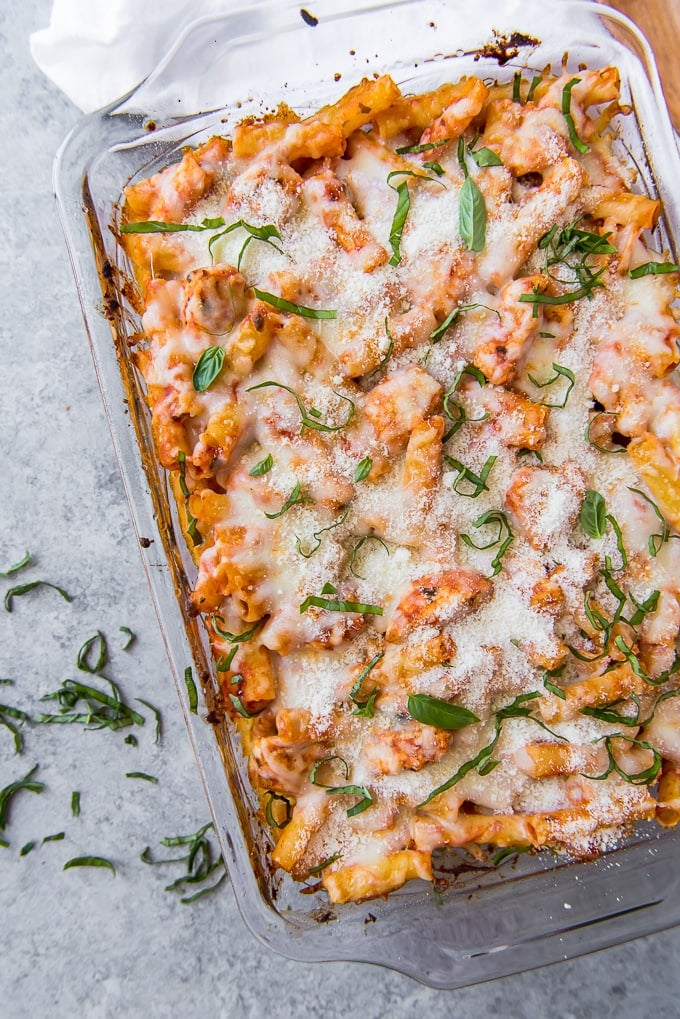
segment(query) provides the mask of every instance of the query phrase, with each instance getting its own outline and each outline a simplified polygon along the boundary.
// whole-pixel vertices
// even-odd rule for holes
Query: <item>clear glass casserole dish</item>
[[[190,712],[182,675],[190,661],[204,685],[209,723],[218,688],[201,622],[190,612],[189,591],[195,568],[186,549],[163,471],[157,464],[140,376],[130,360],[128,338],[139,328],[121,285],[123,257],[110,226],[125,185],[159,170],[177,158],[182,147],[225,132],[248,114],[260,114],[284,101],[302,114],[334,100],[364,74],[390,73],[405,91],[430,88],[465,74],[508,79],[517,69],[537,71],[549,63],[557,66],[567,50],[570,67],[619,67],[623,83],[622,100],[634,111],[622,124],[622,140],[641,175],[641,185],[663,201],[664,216],[658,227],[657,248],[679,257],[680,199],[672,194],[679,161],[650,48],[623,15],[586,0],[511,0],[480,6],[471,1],[403,0],[389,4],[355,3],[350,10],[333,0],[320,0],[314,8],[316,27],[303,20],[295,3],[257,3],[222,17],[196,21],[179,40],[157,70],[129,96],[98,114],[85,118],[62,145],[55,167],[55,188],[87,326],[90,345],[142,555],[177,689],[243,919],[266,945],[294,959],[368,961],[392,967],[437,987],[449,989],[567,958],[680,923],[680,894],[676,888],[673,855],[680,835],[643,828],[625,845],[590,863],[524,856],[500,869],[453,862],[450,885],[440,905],[438,896],[419,882],[410,884],[385,900],[330,908],[324,895],[301,895],[297,884],[272,873],[265,850],[271,839],[261,823],[237,742],[225,724],[210,724]]]

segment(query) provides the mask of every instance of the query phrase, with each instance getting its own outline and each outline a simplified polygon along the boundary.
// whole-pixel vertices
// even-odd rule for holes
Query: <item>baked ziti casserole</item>
[[[287,107],[184,152],[180,161],[126,188],[119,234],[134,275],[136,305],[143,317],[133,356],[146,385],[158,457],[170,475],[182,526],[199,570],[192,597],[210,636],[225,715],[238,727],[273,845],[271,860],[298,880],[320,881],[334,903],[386,894],[413,877],[432,881],[432,851],[463,846],[480,859],[500,849],[550,848],[586,859],[611,846],[642,819],[673,827],[680,818],[680,544],[680,401],[676,299],[679,267],[648,245],[661,210],[619,153],[615,121],[624,115],[615,68],[568,73],[565,67],[499,84],[468,77],[419,95],[403,94],[389,76],[363,80],[336,102],[303,120]]]

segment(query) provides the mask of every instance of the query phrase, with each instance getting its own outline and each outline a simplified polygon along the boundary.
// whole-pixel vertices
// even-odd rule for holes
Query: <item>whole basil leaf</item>
[[[503,165],[501,158],[492,150],[486,147],[482,147],[477,150],[469,149],[470,154],[475,162],[479,167],[484,167],[499,166]]]
[[[461,238],[469,250],[475,252],[480,252],[484,250],[487,218],[487,214],[484,199],[479,189],[471,177],[467,176],[460,192],[459,199],[459,231]]]
[[[600,539],[604,537],[606,530],[606,504],[602,495],[594,490],[587,490],[581,507],[580,516],[581,525],[585,533],[593,539]]]
[[[223,366],[225,357],[225,350],[220,346],[212,346],[204,350],[199,359],[194,369],[192,380],[195,391],[200,392],[206,391],[215,380],[219,374]]]
[[[408,711],[411,716],[422,723],[450,731],[460,729],[479,721],[478,717],[471,711],[463,707],[427,694],[411,694],[408,698]]]

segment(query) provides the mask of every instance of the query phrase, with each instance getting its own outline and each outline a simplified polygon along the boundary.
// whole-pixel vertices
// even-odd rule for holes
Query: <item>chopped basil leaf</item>
[[[461,307],[457,306],[449,313],[439,326],[434,329],[430,334],[430,340],[434,343],[439,342],[450,327],[456,323],[461,313]]]
[[[305,428],[330,433],[339,431],[348,426],[354,415],[355,407],[353,401],[339,393],[335,394],[351,406],[346,420],[338,426],[332,426],[322,423],[312,415],[311,411],[308,412],[301,399],[295,390],[283,384],[273,381],[266,381],[248,389],[249,392],[272,387],[283,389],[294,397],[301,415],[301,435]]]
[[[230,643],[235,644],[244,643],[250,640],[254,635],[261,624],[262,620],[258,620],[248,629],[239,634],[235,634],[225,630],[221,627],[217,620],[223,618],[216,613],[212,617],[212,625],[216,633],[223,639]]]
[[[500,313],[495,309],[479,303],[472,303],[465,305],[459,305],[453,308],[443,322],[430,333],[430,339],[432,343],[436,343],[440,341],[449,328],[457,322],[459,317],[462,312],[479,308],[483,308],[497,315],[500,322],[501,318]],[[479,385],[484,385],[487,381],[479,370],[467,365],[463,372],[467,371],[477,377],[481,376],[483,380]],[[458,380],[459,381],[462,373],[459,373]]]
[[[134,633],[129,627],[125,626],[120,626],[118,631],[126,635],[126,640],[123,646],[122,650],[128,650],[129,648],[136,638]]]
[[[186,666],[184,673],[184,681],[187,692],[190,712],[194,714],[197,714],[198,697],[196,685],[193,676],[192,666]]]
[[[622,570],[627,566],[628,558],[626,550],[624,545],[622,532],[617,520],[612,514],[607,514],[606,519],[611,525],[615,533],[617,546],[617,549],[621,557],[621,564],[615,569],[618,571]],[[614,569],[609,555],[605,555],[605,569],[610,572]]]
[[[343,767],[345,780],[349,778],[349,765],[345,759],[338,755],[327,755],[315,763],[310,772],[309,779],[311,783],[317,786],[325,788],[337,788],[334,786],[330,786],[326,783],[317,780],[317,774],[319,769],[325,764],[335,760],[340,761]]]
[[[418,154],[444,146],[451,143],[454,140],[450,138],[445,138],[445,139],[433,142],[425,143],[397,148],[395,151],[397,155],[412,154]]]
[[[227,655],[221,655],[216,661],[216,670],[219,672],[225,672],[230,671],[233,660],[239,648],[235,646],[230,649]]]
[[[396,267],[401,261],[400,245],[405,224],[411,203],[407,180],[403,180],[397,185],[392,184],[391,180],[396,176],[410,177],[440,184],[444,188],[443,183],[428,175],[406,170],[396,170],[387,175],[387,185],[397,193],[397,203],[390,230],[389,243],[393,253],[388,264]]]
[[[31,558],[29,551],[27,550],[22,558],[17,562],[9,567],[4,571],[0,571],[0,577],[6,578],[21,570],[30,564]]]
[[[565,672],[566,664],[564,664],[554,669],[546,669],[543,673],[543,684],[546,690],[564,700],[566,699],[566,693],[563,688],[552,682],[552,680],[560,677]]]
[[[390,552],[388,547],[384,541],[378,536],[369,534],[361,537],[355,544],[351,550],[349,564],[349,569],[352,575],[360,579],[365,579],[362,575],[357,572],[354,567],[358,554],[367,542],[372,541],[378,542],[389,556]]]
[[[7,729],[12,733],[14,744],[14,750],[15,754],[21,754],[23,751],[23,737],[18,727],[5,716],[10,715],[16,717],[16,713],[18,713],[19,709],[11,709],[6,706],[0,706],[0,725]],[[27,720],[28,716],[21,712]]]
[[[652,499],[639,489],[628,486],[630,491],[642,497],[652,508],[661,524],[661,532],[652,534],[649,539],[648,544],[649,555],[654,558],[657,556],[663,544],[669,541],[671,536],[669,527],[661,511],[657,505]]]
[[[534,692],[526,694],[518,695],[512,702],[496,712],[497,719],[501,719],[523,717],[529,717],[533,706],[528,707],[527,703],[535,700],[541,696],[540,692]]]
[[[62,831],[45,837],[41,841],[41,845],[50,842],[56,841],[60,841],[64,840],[65,836],[65,832]]]
[[[374,717],[374,707],[379,688],[375,687],[367,699],[363,700],[359,698],[359,694],[364,681],[376,665],[384,656],[384,652],[379,652],[363,667],[351,689],[349,695],[350,700],[356,705],[356,709],[352,713],[359,716],[366,717]]]
[[[536,87],[542,82],[542,77],[539,73],[532,78],[529,90],[527,96],[526,103],[533,101],[535,91]]]
[[[4,599],[4,607],[7,612],[13,612],[12,604],[13,598],[22,596],[39,587],[47,587],[55,590],[69,603],[73,601],[73,597],[69,595],[66,591],[57,585],[42,580],[38,580],[10,588],[5,594]]]
[[[134,747],[138,746],[138,742],[137,738],[134,734],[130,733],[125,737],[123,742],[128,745],[134,746]]]
[[[192,379],[193,386],[196,392],[205,392],[217,378],[224,364],[225,356],[224,348],[220,346],[210,346],[204,350],[194,368]]]
[[[23,752],[23,738],[18,728],[11,719],[21,723],[29,720],[29,715],[23,710],[6,705],[0,704],[0,725],[8,729],[13,734],[14,748],[15,755]]]
[[[252,713],[248,711],[239,696],[230,693],[229,698],[234,708],[238,714],[247,719],[253,718],[258,713]]]
[[[268,454],[254,466],[249,473],[249,477],[257,477],[265,475],[272,469],[274,461],[272,454]]]
[[[190,904],[209,894],[210,894],[219,888],[227,878],[226,869],[219,878],[213,885],[206,887],[191,895],[180,898],[180,902],[183,904]],[[223,865],[221,854],[213,869]]]
[[[23,857],[25,856],[35,847],[35,842],[30,841],[24,845],[20,850],[19,856]]]
[[[666,700],[680,695],[680,689],[674,689],[661,694],[656,700],[648,716],[644,719],[640,718],[641,708],[641,702],[637,694],[632,693],[629,699],[635,704],[636,710],[634,716],[612,710],[618,705],[624,703],[624,699],[619,699],[609,704],[599,708],[585,707],[580,709],[580,713],[611,724],[621,724],[639,727],[646,726],[653,719],[658,705]]]
[[[27,713],[20,709],[0,704],[0,712],[20,721],[25,721],[29,719],[29,715]]]
[[[447,430],[442,438],[442,443],[446,442],[453,437],[468,419],[466,410],[464,406],[456,402],[449,404],[448,400],[445,396],[447,417],[452,421],[452,424]],[[474,420],[485,420],[490,415],[486,414],[480,419]]]
[[[435,161],[431,162],[423,162],[423,167],[432,171],[438,176],[443,176],[445,172],[440,163]]]
[[[89,867],[106,868],[112,871],[115,877],[115,866],[108,860],[104,858],[95,856],[82,856],[71,859],[64,864],[63,870],[66,870],[77,867]]]
[[[431,183],[436,183],[441,187],[446,188],[445,184],[436,180],[427,174],[422,174],[415,171],[400,169],[388,173],[387,180],[388,185],[394,190],[398,190],[401,185],[396,186],[390,183],[394,177],[400,176],[409,177],[430,182]]]
[[[320,863],[308,871],[308,876],[316,876],[333,863],[342,858],[342,854],[337,853],[325,859]]]
[[[179,451],[177,456],[179,467],[179,483],[180,489],[185,500],[185,512],[187,523],[187,532],[192,539],[194,546],[202,543],[203,539],[197,527],[197,522],[189,508],[189,501],[191,493],[186,482],[186,456],[183,451]]]
[[[354,481],[358,483],[364,480],[370,472],[372,467],[372,457],[364,457],[358,464],[355,470],[354,477]]]
[[[321,595],[336,594],[337,592],[337,587],[327,581],[323,586],[321,590]]]
[[[587,707],[580,709],[580,713],[610,724],[621,724],[635,726],[640,725],[640,713],[641,705],[640,698],[633,692],[630,697],[636,707],[636,711],[635,715],[627,715],[613,710],[614,706],[624,703],[624,699],[619,699],[606,706],[599,708]]]
[[[126,778],[145,780],[144,781],[154,784],[158,785],[158,779],[152,775],[142,772],[135,771],[133,772],[124,773]]]
[[[606,502],[600,493],[594,490],[587,490],[580,511],[580,521],[583,531],[590,537],[597,540],[602,539],[606,532]]]
[[[101,672],[107,661],[108,655],[106,641],[103,634],[99,630],[84,643],[79,650],[76,663],[79,670],[95,675]],[[90,653],[96,648],[96,658],[94,664],[90,660]]]
[[[634,674],[644,681],[654,686],[659,686],[668,681],[669,677],[677,670],[680,663],[680,657],[676,656],[676,660],[671,668],[662,672],[658,678],[653,678],[646,672],[642,666],[638,656],[625,642],[622,636],[619,635],[614,638],[614,645],[621,651],[628,662]]]
[[[649,785],[654,783],[661,769],[663,761],[662,756],[654,746],[646,741],[634,739],[621,733],[601,737],[608,755],[608,767],[602,774],[594,776],[584,775],[592,781],[598,781],[606,779],[614,771],[630,785]],[[637,773],[630,774],[624,771],[615,760],[612,750],[612,739],[621,739],[647,750],[653,752],[653,762],[651,766]]]
[[[445,454],[444,459],[449,466],[456,470],[458,474],[452,486],[454,492],[464,497],[476,498],[484,491],[489,489],[486,483],[489,474],[497,458],[495,455],[488,457],[478,476],[458,460]],[[472,487],[472,491],[461,491],[459,486],[464,482],[468,482]]]
[[[224,226],[225,222],[222,216],[210,219],[204,218],[200,224],[192,224],[174,223],[152,220],[123,224],[120,228],[120,233],[155,233],[178,232],[197,232],[218,229]]]
[[[270,513],[263,511],[265,516],[269,519],[276,519],[282,516],[289,509],[296,505],[308,503],[314,501],[302,494],[300,481],[297,481],[291,493],[287,498],[280,509],[274,513]]]
[[[386,335],[388,339],[388,347],[386,352],[372,374],[376,373],[386,366],[390,359],[394,348],[394,339],[390,331],[388,318],[386,316],[384,324]]]
[[[21,790],[30,791],[39,794],[45,789],[45,783],[32,779],[32,777],[38,769],[39,765],[35,765],[22,779],[16,780],[8,785],[0,791],[0,831],[5,831],[9,817],[10,806],[13,799]]]
[[[491,857],[491,862],[494,867],[496,867],[510,858],[527,852],[531,850],[532,846],[514,846],[506,847],[500,850]],[[539,76],[538,80],[541,80]]]
[[[501,545],[491,563],[493,570],[491,577],[495,576],[500,572],[502,559],[505,553],[514,539],[506,514],[497,510],[489,510],[478,517],[473,523],[473,527],[478,528],[486,525],[497,526],[496,536],[486,543],[476,544],[465,532],[460,535],[462,541],[469,547],[481,550],[489,549]]]
[[[279,794],[271,790],[266,790],[265,794],[269,797],[265,809],[265,814],[267,822],[270,826],[279,829],[285,828],[292,818],[292,806],[290,800],[285,796]],[[283,820],[278,822],[273,813],[273,802],[280,802],[284,803],[286,812]]]
[[[561,402],[555,402],[541,401],[540,404],[547,407],[562,409],[566,406],[569,396],[575,384],[575,374],[569,369],[556,363],[552,363],[552,367],[556,374],[551,378],[541,383],[528,372],[528,377],[533,384],[538,388],[545,388],[551,386],[562,377],[567,378],[567,387]]]
[[[559,296],[555,296],[543,293],[536,290],[529,294],[525,293],[521,294],[518,299],[522,303],[530,303],[536,306],[540,304],[555,306],[574,302],[584,297],[592,298],[592,292],[595,287],[605,287],[604,282],[599,278],[604,274],[606,267],[602,267],[577,289]]]
[[[303,551],[301,540],[296,537],[296,547],[299,554],[308,559],[312,557],[321,546],[322,542],[321,535],[334,529],[342,525],[345,521],[349,513],[349,506],[337,521],[313,533],[313,537],[316,543],[308,552]]]
[[[674,263],[651,261],[641,265],[634,269],[629,271],[629,278],[636,279],[649,275],[658,275],[676,272],[680,272],[680,265]]]
[[[521,96],[521,89],[522,79],[521,74],[518,70],[513,76],[512,95],[513,102],[520,104],[522,103]]]
[[[420,693],[408,695],[408,710],[410,715],[421,723],[449,731],[461,729],[480,720],[475,714],[466,708],[427,694]]]
[[[355,716],[365,717],[370,718],[374,717],[375,711],[375,702],[379,692],[378,688],[375,688],[368,697],[366,701],[361,703],[357,707],[352,713]]]
[[[242,260],[249,245],[254,239],[267,243],[282,255],[283,251],[273,242],[272,238],[283,240],[277,228],[270,223],[260,227],[248,223],[244,220],[240,219],[210,239],[208,247],[212,257],[214,244],[223,237],[238,229],[244,229],[249,235],[244,242],[239,253],[237,263],[237,270],[240,271]]]
[[[263,301],[282,311],[288,312],[312,319],[336,319],[338,313],[334,310],[326,310],[314,309],[288,301],[265,291],[253,287],[253,292],[258,299]]]
[[[374,605],[349,601],[340,601],[318,596],[309,596],[300,604],[300,614],[304,613],[312,606],[330,611],[335,611],[362,614],[368,614],[382,616],[384,608]]]
[[[193,847],[198,843],[204,840],[205,834],[213,826],[213,822],[209,822],[204,825],[194,834],[183,836],[162,837],[160,841],[163,846],[168,847],[186,845]],[[176,860],[166,862],[177,862]]]
[[[347,810],[347,817],[353,817],[363,812],[373,804],[373,798],[366,786],[352,785],[345,786],[326,789],[326,795],[356,795],[361,797],[360,801],[356,803],[353,807]]]
[[[159,710],[146,700],[141,698],[136,698],[137,701],[149,709],[154,714],[156,722],[155,725],[155,730],[154,743],[157,744],[161,741],[162,727],[162,719]],[[124,742],[130,742],[129,736]]]
[[[500,737],[501,728],[497,720],[495,735],[491,742],[480,750],[478,754],[473,758],[462,764],[452,777],[433,790],[424,801],[415,805],[418,807],[423,807],[427,805],[435,798],[455,785],[460,781],[473,769],[483,769],[486,763],[491,757]]]
[[[518,450],[517,455],[518,459],[522,459],[526,457],[531,455],[535,456],[539,463],[543,463],[543,458],[542,453],[538,450],[527,448],[522,448]]]
[[[573,146],[582,154],[589,152],[589,146],[580,139],[577,133],[571,109],[571,94],[573,87],[582,80],[579,78],[573,78],[563,87],[561,108],[569,131],[569,136]]]
[[[591,431],[593,426],[599,418],[608,417],[618,418],[618,413],[602,411],[597,413],[590,419],[585,432],[585,438],[595,449],[604,454],[610,454],[625,453],[624,447],[606,448],[599,444],[592,438]]]
[[[486,385],[486,379],[481,371],[473,365],[465,365],[456,375],[451,385],[444,395],[443,400],[443,412],[453,422],[451,426],[442,437],[442,443],[447,442],[462,426],[468,420],[472,423],[484,421],[489,417],[488,412],[478,418],[468,419],[466,411],[462,404],[450,401],[456,391],[464,375],[469,375],[476,379],[480,386]],[[445,327],[444,322],[440,328]],[[431,340],[434,334],[430,336]]]

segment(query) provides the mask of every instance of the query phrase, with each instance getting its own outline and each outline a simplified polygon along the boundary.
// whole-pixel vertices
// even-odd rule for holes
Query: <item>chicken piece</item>
[[[404,451],[414,428],[436,409],[442,393],[442,386],[423,369],[414,364],[391,372],[366,397],[362,409],[364,418],[369,422],[376,442],[382,444],[391,456]]]
[[[547,466],[521,468],[514,474],[506,494],[505,505],[517,522],[529,544],[539,551],[545,551],[556,538],[572,528],[578,515],[586,488],[584,476],[576,464],[568,461],[559,468]]]
[[[455,569],[422,576],[412,583],[407,592],[398,603],[385,635],[388,642],[401,643],[405,641],[412,630],[420,626],[427,625],[438,627],[454,622],[475,608],[492,593],[493,586],[489,580],[478,573],[470,570]]]
[[[519,302],[520,296],[533,293],[535,289],[545,289],[546,279],[539,275],[512,281],[504,286],[500,294],[498,309],[500,320],[494,318],[482,333],[472,360],[489,381],[498,385],[505,384],[513,377],[520,362],[537,336],[541,326],[541,316],[534,317],[532,304]]]
[[[387,731],[367,740],[363,745],[363,753],[369,767],[378,775],[398,774],[405,769],[417,771],[423,768],[426,764],[438,761],[444,756],[451,742],[452,733],[413,721],[398,730]]]

